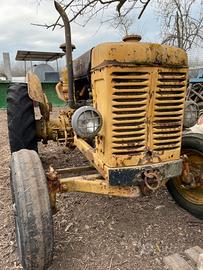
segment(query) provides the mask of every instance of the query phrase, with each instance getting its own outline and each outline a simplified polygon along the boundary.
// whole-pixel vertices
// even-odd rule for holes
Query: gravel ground
[[[57,197],[59,212],[54,216],[55,236],[55,251],[53,264],[50,269],[65,270],[150,270],[164,270],[163,257],[177,252],[182,254],[185,249],[198,245],[203,248],[202,237],[203,223],[178,207],[171,198],[164,188],[154,193],[147,197],[143,197],[136,199],[131,199],[100,196],[89,194],[64,194]],[[14,224],[9,183],[9,161],[10,155],[9,150],[7,133],[6,112],[2,110],[0,114],[0,205],[1,212],[0,217],[0,269],[21,269],[16,254],[16,246],[14,230]],[[57,147],[53,142],[46,146],[40,145],[39,152],[45,168],[51,163],[55,168],[62,167],[86,164],[87,162],[76,149],[69,154],[64,147]]]

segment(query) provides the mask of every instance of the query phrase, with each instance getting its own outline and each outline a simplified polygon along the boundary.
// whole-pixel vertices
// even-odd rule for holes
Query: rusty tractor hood
[[[186,52],[180,48],[164,45],[152,43],[147,43],[131,41],[125,42],[117,42],[105,43],[98,45],[94,48],[92,50],[91,68],[92,70],[106,66],[113,65],[138,65],[149,66],[182,67],[188,67],[188,61]]]

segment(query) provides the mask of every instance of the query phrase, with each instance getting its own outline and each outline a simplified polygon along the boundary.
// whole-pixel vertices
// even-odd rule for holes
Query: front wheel
[[[16,237],[18,252],[21,264],[25,270],[46,270],[52,261],[53,251],[53,228],[52,215],[46,179],[42,165],[38,155],[35,151],[23,149],[13,153],[11,160],[11,187],[14,211],[15,213]]]
[[[183,170],[182,175],[172,179],[167,182],[167,186],[168,190],[174,199],[180,206],[188,211],[193,215],[198,218],[203,219],[203,134],[190,133],[183,136],[181,153],[184,159],[183,164]]]

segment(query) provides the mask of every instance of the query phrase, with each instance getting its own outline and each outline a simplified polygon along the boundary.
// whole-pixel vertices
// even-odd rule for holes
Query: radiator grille
[[[156,152],[171,150],[180,148],[181,140],[183,107],[185,95],[186,73],[182,72],[166,71],[168,72],[160,71],[156,68],[157,72],[151,73],[147,71],[138,72],[130,71],[127,72],[119,71],[111,73],[111,80],[113,92],[112,95],[112,154],[116,156],[131,155],[139,155],[148,149]]]
[[[149,84],[149,72],[112,72],[112,84],[113,88],[112,101],[112,130],[112,155],[135,155],[140,153],[144,151],[145,147],[145,143],[146,123],[145,123],[147,104]]]
[[[154,116],[153,131],[153,138],[154,150],[160,151],[165,150],[169,150],[176,149],[180,147],[181,139],[182,119],[184,98],[185,96],[186,73],[170,72],[159,72],[158,75],[157,90],[155,96]]]

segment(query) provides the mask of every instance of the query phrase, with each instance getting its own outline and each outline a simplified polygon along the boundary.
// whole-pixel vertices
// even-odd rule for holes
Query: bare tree
[[[61,0],[59,3],[63,5],[65,10],[67,10],[69,17],[70,22],[74,21],[77,22],[78,17],[83,18],[84,20],[83,25],[86,25],[89,21],[100,13],[102,17],[108,9],[112,8],[117,11],[118,15],[122,17],[123,18],[132,11],[136,8],[140,8],[140,13],[138,18],[140,18],[148,5],[152,0]],[[60,16],[53,24],[49,25],[45,24],[45,25],[36,24],[39,26],[44,26],[48,28],[52,27],[53,29],[58,25],[63,28],[63,24],[60,21]],[[37,4],[40,1],[44,1],[42,0],[37,0]]]
[[[132,26],[133,24],[133,19],[129,16],[125,15],[127,16],[119,15],[118,13],[115,13],[114,17],[113,15],[113,23],[110,24],[112,25],[114,29],[118,29],[120,34],[121,34],[122,37],[129,34]]]
[[[202,0],[158,0],[158,13],[162,21],[162,36],[163,40],[162,43],[177,46],[187,51],[190,50],[193,45],[200,45],[200,43],[203,39],[203,5]]]

